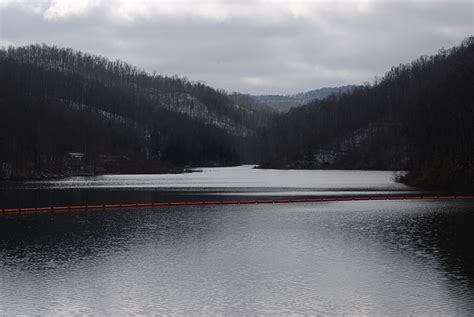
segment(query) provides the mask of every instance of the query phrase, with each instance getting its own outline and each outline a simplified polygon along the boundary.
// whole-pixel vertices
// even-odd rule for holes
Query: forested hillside
[[[260,163],[262,167],[297,168],[390,169],[413,171],[402,180],[408,183],[427,187],[454,188],[473,188],[474,170],[474,38],[469,37],[459,46],[394,67],[372,85],[346,88],[345,92],[331,95],[280,115],[275,115],[269,107],[248,95],[219,91],[199,82],[191,82],[187,79],[147,73],[125,63],[72,50],[38,45],[0,50],[0,178],[33,177],[106,173],[142,173],[181,172],[185,166],[210,165],[228,165],[242,163]]]
[[[191,82],[185,78],[154,73],[150,74],[120,60],[111,61],[104,57],[93,55],[70,49],[60,48],[43,45],[31,45],[24,47],[10,47],[5,50],[0,50],[0,60],[8,60],[23,65],[34,65],[57,73],[74,74],[84,79],[99,83],[108,88],[117,88],[128,94],[131,98],[145,100],[155,107],[160,107],[175,112],[186,114],[203,122],[218,126],[235,135],[247,135],[253,129],[265,123],[268,112],[260,107],[255,107],[235,104],[225,91],[219,91],[200,82]]]
[[[247,97],[217,91],[201,83],[192,83],[185,79],[148,74],[120,61],[113,62],[103,58],[66,49],[34,45],[0,51],[0,152],[0,177],[29,177],[53,175],[102,173],[106,172],[123,173],[177,171],[186,165],[213,165],[234,164],[240,162],[246,138],[254,135],[256,129],[265,125],[270,113],[248,101]]]
[[[422,56],[411,63],[394,67],[379,81],[370,86],[360,87],[350,93],[333,96],[321,101],[317,101],[280,116],[260,133],[260,161],[263,167],[294,168],[404,169],[413,171],[403,180],[410,183],[430,187],[452,187],[473,188],[474,169],[474,38],[469,37],[460,46],[447,50],[441,50],[435,56]]]

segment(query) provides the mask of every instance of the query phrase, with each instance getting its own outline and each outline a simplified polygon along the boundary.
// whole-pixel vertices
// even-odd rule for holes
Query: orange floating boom
[[[10,208],[12,209],[0,209],[0,215],[15,214],[44,213],[56,212],[81,211],[115,209],[146,208],[158,208],[184,206],[205,206],[228,205],[268,204],[310,203],[325,202],[365,201],[376,200],[422,200],[473,200],[474,196],[470,195],[444,196],[432,196],[383,196],[361,197],[349,197],[345,196],[339,197],[296,199],[256,200],[243,200],[221,201],[197,201],[175,202],[167,202],[132,204],[113,204],[91,205],[68,206],[50,207]]]

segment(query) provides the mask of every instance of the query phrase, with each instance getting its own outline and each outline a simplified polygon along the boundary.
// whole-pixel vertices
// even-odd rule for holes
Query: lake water
[[[367,195],[415,194],[419,193],[404,185],[394,182],[394,173],[389,171],[294,170],[268,170],[254,169],[252,165],[223,168],[204,168],[195,173],[158,175],[109,175],[93,177],[74,177],[57,180],[18,182],[0,182],[0,208],[34,207],[118,203],[143,203],[165,201],[260,199],[295,197],[315,197]]]
[[[359,201],[277,205],[250,205],[121,210],[0,216],[0,315],[49,315],[53,314],[106,315],[142,314],[187,315],[273,315],[277,314],[326,315],[472,315],[474,311],[474,255],[472,251],[474,216],[474,201]],[[334,196],[411,194],[416,192],[411,188],[395,183],[391,172],[361,171],[289,171],[259,170],[243,167],[203,169],[200,173],[173,175],[108,176],[35,182],[3,183],[0,189],[1,207],[102,203],[229,199]]]

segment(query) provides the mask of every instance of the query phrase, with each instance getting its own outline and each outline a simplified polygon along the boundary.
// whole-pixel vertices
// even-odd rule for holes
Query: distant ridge
[[[290,95],[253,95],[252,97],[259,102],[264,103],[268,105],[277,112],[284,113],[288,112],[292,107],[297,107],[311,102],[317,100],[322,100],[332,95],[351,92],[359,86],[356,85],[344,85],[346,86],[334,87],[325,87],[305,92],[301,92],[296,94]]]

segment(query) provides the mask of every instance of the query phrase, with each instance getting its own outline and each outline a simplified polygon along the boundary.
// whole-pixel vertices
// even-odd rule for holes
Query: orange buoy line
[[[4,215],[9,214],[43,213],[72,211],[86,211],[116,209],[143,208],[156,208],[165,207],[188,206],[201,206],[224,205],[238,205],[261,204],[277,204],[300,203],[334,202],[351,201],[371,201],[394,200],[473,200],[474,196],[465,195],[453,196],[432,196],[384,196],[362,197],[337,197],[319,198],[297,199],[258,200],[243,200],[221,201],[198,201],[176,202],[169,202],[126,204],[83,205],[73,206],[48,207],[0,209],[0,214]]]

